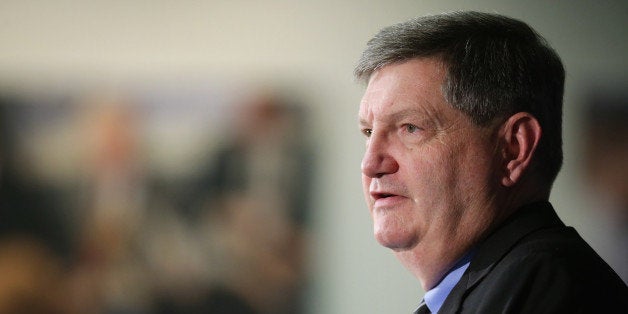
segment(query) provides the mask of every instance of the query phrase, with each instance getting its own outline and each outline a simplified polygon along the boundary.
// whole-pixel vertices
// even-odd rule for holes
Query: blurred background
[[[567,71],[564,118],[565,164],[551,198],[563,221],[572,226],[628,281],[628,89],[628,4],[624,1],[372,1],[84,1],[4,1],[0,2],[0,308],[0,313],[400,313],[413,311],[424,294],[415,278],[373,239],[370,218],[362,199],[359,166],[364,144],[357,127],[357,109],[364,87],[354,82],[351,71],[366,43],[380,28],[419,15],[464,9],[501,13],[525,20],[547,39],[562,57]]]

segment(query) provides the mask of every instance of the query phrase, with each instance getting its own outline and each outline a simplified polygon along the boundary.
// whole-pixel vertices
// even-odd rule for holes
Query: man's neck
[[[458,239],[450,241],[443,241],[436,250],[432,245],[430,252],[426,250],[421,245],[407,251],[395,252],[396,256],[404,265],[408,269],[418,278],[421,283],[423,290],[428,291],[437,285],[441,280],[458,261],[470,251],[479,240],[469,236],[459,236],[465,240]],[[458,242],[460,245],[454,247],[449,244]]]
[[[423,243],[419,244],[410,250],[395,252],[398,258],[420,281],[423,289],[427,291],[436,286],[452,267],[463,257],[504,221],[524,205],[538,201],[547,200],[546,194],[533,195],[527,193],[518,195],[527,197],[507,198],[496,198],[486,204],[481,211],[486,214],[482,216],[476,215],[467,219],[462,219],[457,230],[469,230],[465,232],[455,232],[449,239],[423,239]]]

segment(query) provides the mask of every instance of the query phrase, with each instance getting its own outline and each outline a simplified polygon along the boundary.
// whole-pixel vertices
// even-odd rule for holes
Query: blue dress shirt
[[[467,254],[460,260],[456,264],[443,278],[436,286],[425,293],[424,301],[432,314],[437,314],[450,292],[459,281],[470,264],[472,254]]]

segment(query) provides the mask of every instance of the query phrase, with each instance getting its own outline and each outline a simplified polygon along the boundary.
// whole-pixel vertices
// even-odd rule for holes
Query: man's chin
[[[375,230],[375,238],[379,244],[392,250],[396,252],[405,251],[411,249],[416,243],[415,238],[412,234],[405,232],[392,231],[382,230]]]

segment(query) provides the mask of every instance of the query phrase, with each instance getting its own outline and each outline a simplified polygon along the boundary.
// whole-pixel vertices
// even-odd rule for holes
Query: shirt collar
[[[459,281],[470,264],[472,253],[468,253],[461,259],[451,269],[436,286],[425,293],[424,300],[431,313],[437,313],[454,287]]]

